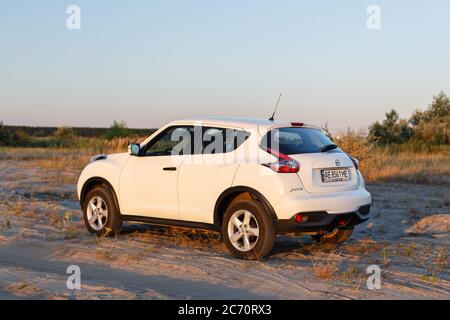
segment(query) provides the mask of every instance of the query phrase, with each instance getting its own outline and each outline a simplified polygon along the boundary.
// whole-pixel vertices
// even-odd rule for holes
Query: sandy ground
[[[351,239],[347,243],[336,246],[315,244],[309,237],[279,236],[273,253],[265,261],[241,261],[230,256],[221,242],[219,234],[129,223],[123,225],[123,233],[113,238],[99,238],[91,235],[85,230],[75,192],[75,184],[79,171],[70,169],[47,169],[33,165],[32,161],[0,160],[0,299],[192,299],[401,299],[405,298],[432,299],[450,299],[450,286],[449,267],[450,186],[434,186],[395,184],[372,184],[367,187],[374,197],[373,220],[357,227]],[[366,285],[366,268],[374,263],[381,268],[382,285],[380,290],[369,290]],[[78,265],[81,270],[81,290],[69,290],[66,285],[67,275],[66,270],[69,265]]]

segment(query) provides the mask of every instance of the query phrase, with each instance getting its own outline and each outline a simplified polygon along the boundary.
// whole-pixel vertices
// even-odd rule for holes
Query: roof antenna
[[[275,109],[272,115],[269,119],[269,121],[274,121],[274,117],[278,107],[280,100],[282,96],[281,92],[280,94],[277,101],[275,108]]]

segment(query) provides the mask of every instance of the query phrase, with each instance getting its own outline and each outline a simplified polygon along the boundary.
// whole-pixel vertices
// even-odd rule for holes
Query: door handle
[[[178,169],[175,167],[164,167],[163,170],[166,171],[175,171]]]

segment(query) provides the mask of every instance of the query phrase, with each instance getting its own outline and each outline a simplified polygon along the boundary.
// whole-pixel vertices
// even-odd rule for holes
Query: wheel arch
[[[113,196],[116,206],[120,215],[120,208],[118,198],[113,186],[105,178],[99,177],[92,177],[85,181],[82,187],[80,194],[80,204],[81,208],[83,208],[83,204],[85,200],[85,198],[89,191],[90,191],[97,186],[101,185],[105,185],[111,192]]]
[[[214,224],[216,229],[220,230],[222,222],[223,215],[226,209],[234,200],[239,199],[239,196],[245,194],[246,196],[241,198],[248,199],[248,195],[252,199],[259,201],[264,207],[273,221],[276,222],[278,219],[275,211],[269,201],[258,191],[250,187],[244,186],[236,186],[227,189],[221,193],[216,202],[214,209]]]

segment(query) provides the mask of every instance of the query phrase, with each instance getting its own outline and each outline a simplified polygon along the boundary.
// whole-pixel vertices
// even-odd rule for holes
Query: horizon
[[[14,124],[10,124],[4,123],[0,118],[0,124],[1,124],[7,127],[14,127],[37,128],[64,128],[64,127],[76,129],[110,129],[115,121],[121,122],[121,119],[114,119],[110,125],[104,126],[86,126],[78,125],[74,126],[66,125],[59,126],[51,125],[40,125]],[[127,129],[134,130],[157,130],[168,123],[174,121],[182,120],[185,118],[180,118],[171,120],[158,127],[130,127],[126,122],[124,123]],[[370,124],[369,126],[356,128],[352,127],[348,127],[343,129],[332,130],[330,129],[329,131],[334,134],[340,134],[350,129],[356,131],[361,130],[368,131]],[[318,126],[323,130],[326,123],[322,124],[306,123],[304,124],[310,125],[314,125]],[[288,121],[295,121],[291,120],[282,119],[275,117],[274,120]],[[199,118],[208,117],[216,117],[212,115],[206,116],[199,116]],[[248,118],[251,119],[257,119],[262,120],[267,118]],[[236,117],[239,118],[245,119],[245,117]],[[220,116],[222,117],[227,118],[226,116]],[[189,119],[188,117],[184,119]]]
[[[425,109],[439,92],[449,93],[450,77],[450,45],[444,40],[450,32],[450,24],[446,23],[450,4],[441,0],[430,3],[411,3],[407,1],[351,1],[343,3],[284,1],[257,1],[221,3],[199,0],[196,6],[187,3],[162,1],[122,3],[93,3],[84,0],[71,3],[67,1],[30,3],[25,1],[1,1],[0,6],[0,38],[3,44],[3,70],[0,76],[0,120],[6,125],[52,127],[83,127],[108,128],[115,119],[125,121],[129,128],[158,128],[171,120],[208,114],[263,118],[270,118],[279,94],[283,95],[277,112],[278,118],[324,126],[327,122],[331,132],[365,129],[376,120],[381,121],[388,110],[396,109],[401,118],[408,118],[415,109]],[[66,10],[73,3],[81,9],[80,30],[69,30],[66,25],[69,15]],[[381,11],[380,30],[370,30],[367,26],[368,6],[378,5]]]

